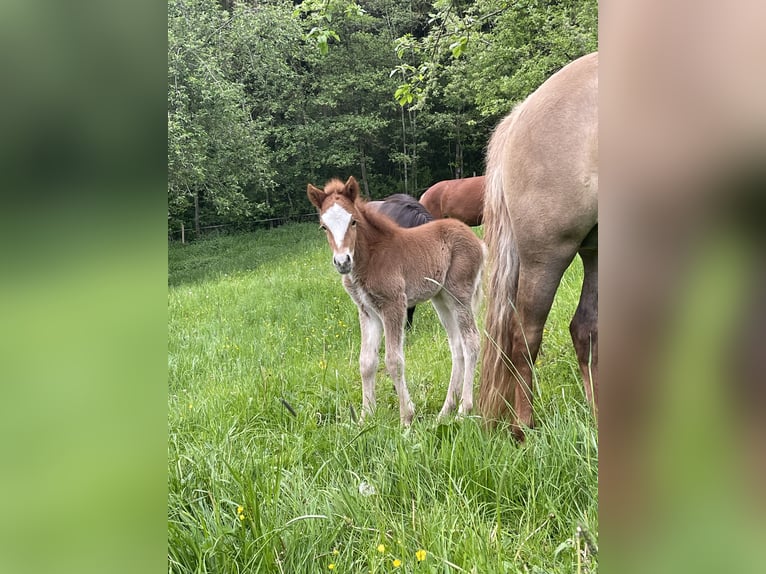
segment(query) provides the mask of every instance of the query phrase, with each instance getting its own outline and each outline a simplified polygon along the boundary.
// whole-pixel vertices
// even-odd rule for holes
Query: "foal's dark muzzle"
[[[341,274],[348,274],[351,270],[351,266],[352,262],[350,254],[343,254],[341,255],[335,255],[333,258],[333,263],[337,271]]]

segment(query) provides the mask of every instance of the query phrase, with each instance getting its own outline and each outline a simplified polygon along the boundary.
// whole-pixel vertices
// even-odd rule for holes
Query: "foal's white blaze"
[[[352,217],[350,213],[341,207],[338,203],[334,203],[321,217],[322,222],[330,232],[337,247],[341,246]]]

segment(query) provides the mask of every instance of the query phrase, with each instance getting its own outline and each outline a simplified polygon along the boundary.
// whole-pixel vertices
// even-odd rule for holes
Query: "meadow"
[[[316,223],[302,223],[246,234],[208,238],[189,245],[169,245],[168,436],[168,572],[273,573],[544,573],[597,572],[598,447],[596,427],[586,403],[567,326],[577,302],[582,271],[578,259],[566,273],[550,316],[537,368],[536,427],[520,445],[505,427],[487,431],[476,416],[436,423],[450,373],[450,357],[445,334],[429,304],[419,306],[405,346],[407,383],[416,406],[416,420],[410,429],[400,427],[396,394],[380,363],[377,413],[363,424],[354,421],[362,403],[358,365],[359,331],[356,310],[331,263],[326,239]]]

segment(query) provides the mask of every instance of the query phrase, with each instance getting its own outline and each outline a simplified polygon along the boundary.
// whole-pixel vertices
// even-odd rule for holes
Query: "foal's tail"
[[[478,403],[479,411],[488,423],[492,424],[502,418],[511,415],[516,382],[510,360],[512,345],[510,334],[511,323],[515,318],[515,305],[519,275],[519,256],[505,191],[508,184],[506,173],[506,164],[511,153],[509,146],[509,136],[519,108],[517,108],[499,124],[490,140],[487,154],[486,185],[484,203],[484,220],[485,240],[488,250],[487,263],[487,304],[485,321],[486,339],[482,348],[480,393]]]

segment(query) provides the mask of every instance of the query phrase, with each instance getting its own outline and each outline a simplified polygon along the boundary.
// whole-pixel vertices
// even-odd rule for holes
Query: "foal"
[[[448,392],[438,418],[446,417],[454,408],[460,391],[460,414],[469,413],[473,405],[473,378],[478,356],[480,341],[474,315],[474,306],[478,301],[484,253],[483,242],[464,224],[454,220],[439,220],[409,229],[399,227],[388,218],[367,207],[359,195],[358,183],[353,176],[344,183],[337,179],[330,180],[322,191],[309,183],[307,191],[308,198],[317,209],[333,253],[333,264],[341,275],[344,287],[358,307],[362,341],[359,361],[363,387],[362,417],[371,414],[375,407],[375,381],[380,343],[385,333],[385,366],[394,383],[399,401],[401,423],[406,426],[411,424],[415,411],[405,383],[403,342],[405,313],[408,305],[431,300],[448,337],[452,358],[452,368]]]

